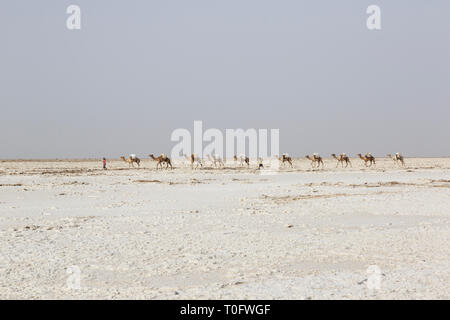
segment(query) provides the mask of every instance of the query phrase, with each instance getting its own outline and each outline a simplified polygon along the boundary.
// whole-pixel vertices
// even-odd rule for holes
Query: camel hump
[[[166,154],[164,153],[162,153],[162,157],[165,158],[166,158]]]

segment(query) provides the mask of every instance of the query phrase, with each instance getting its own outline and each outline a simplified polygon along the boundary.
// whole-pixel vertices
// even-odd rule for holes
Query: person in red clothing
[[[106,158],[103,158],[103,169],[107,170],[105,169],[107,169],[106,166]]]

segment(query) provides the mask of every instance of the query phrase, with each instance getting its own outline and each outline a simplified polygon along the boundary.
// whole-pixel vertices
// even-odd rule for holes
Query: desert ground
[[[222,170],[208,165],[195,171],[179,160],[173,170],[156,170],[154,161],[144,159],[139,170],[119,160],[108,161],[108,170],[102,170],[101,160],[0,161],[0,299],[430,299],[450,299],[450,158],[406,158],[406,168],[399,167],[389,158],[378,159],[376,167],[365,168],[360,159],[352,158],[353,168],[336,168],[336,160],[325,158],[325,169],[313,170],[307,159],[294,159],[294,168],[280,166],[279,170],[257,170],[254,162],[250,168],[238,167],[230,160]]]

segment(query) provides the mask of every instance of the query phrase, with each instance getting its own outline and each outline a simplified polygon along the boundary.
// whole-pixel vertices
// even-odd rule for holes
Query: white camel
[[[404,157],[400,153],[396,153],[393,158],[391,155],[392,154],[387,154],[387,157],[392,158],[394,162],[398,165],[405,166]]]
[[[224,163],[221,157],[217,154],[213,154],[212,157],[209,154],[207,155],[208,159],[214,167],[220,166],[223,167],[224,165]]]
[[[248,167],[249,165],[249,158],[242,154],[240,154],[238,158],[235,154],[234,159],[235,164],[236,166],[238,162],[239,164],[239,166],[244,166],[246,163]]]
[[[187,159],[189,159],[191,166],[192,169],[194,169],[194,162],[196,165],[195,169],[197,169],[200,164],[201,168],[203,166],[202,159],[195,154],[191,154],[191,156],[189,157],[186,155],[183,156]]]

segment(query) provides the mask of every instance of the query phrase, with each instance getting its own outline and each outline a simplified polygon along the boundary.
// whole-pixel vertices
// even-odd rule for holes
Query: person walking
[[[107,169],[106,164],[106,158],[103,158],[103,169],[106,170]]]

